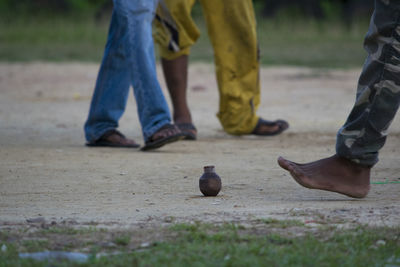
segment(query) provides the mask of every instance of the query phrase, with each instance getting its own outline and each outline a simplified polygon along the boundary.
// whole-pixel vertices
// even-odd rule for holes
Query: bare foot
[[[334,156],[309,163],[305,164],[300,164],[287,160],[282,157],[278,157],[278,163],[281,167],[290,172],[293,178],[301,185],[307,188],[313,189],[317,189],[335,192],[355,198],[363,198],[368,194],[370,187],[370,172],[371,168],[362,166],[344,158],[334,155]]]

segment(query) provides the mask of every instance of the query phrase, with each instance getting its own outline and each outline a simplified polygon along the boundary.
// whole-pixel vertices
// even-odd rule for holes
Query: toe
[[[290,164],[289,161],[284,158],[280,156],[277,161],[280,167],[281,167],[286,170],[290,170],[289,169]]]

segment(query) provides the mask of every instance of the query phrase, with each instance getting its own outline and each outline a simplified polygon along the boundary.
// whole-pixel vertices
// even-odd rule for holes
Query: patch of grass
[[[321,238],[312,234],[297,238],[291,238],[272,233],[262,236],[239,232],[237,228],[231,225],[224,225],[213,229],[214,233],[210,233],[208,229],[214,227],[207,225],[198,225],[196,229],[193,225],[184,230],[179,230],[180,235],[174,242],[160,243],[146,250],[123,255],[116,258],[102,258],[96,263],[106,266],[112,264],[133,264],[157,266],[162,265],[185,266],[285,266],[382,266],[391,259],[400,257],[399,238],[399,229],[396,230],[397,238],[392,236],[389,229],[362,229],[333,233],[327,233]]]
[[[284,65],[303,66],[317,68],[340,68],[361,67],[366,57],[366,53],[363,48],[363,40],[368,28],[368,20],[355,22],[351,27],[345,25],[339,20],[318,21],[312,20],[307,20],[303,18],[291,19],[287,17],[279,17],[275,19],[259,19],[257,28],[262,65]],[[191,61],[201,61],[212,62],[213,58],[213,51],[208,37],[206,28],[203,20],[201,17],[196,20],[202,34],[192,50],[191,57]]]
[[[47,249],[49,244],[48,240],[40,239],[33,239],[29,240],[23,240],[21,245],[25,250],[25,252],[34,252],[39,250],[43,250]]]
[[[26,20],[0,21],[0,60],[5,61],[90,61],[100,62],[105,45],[107,34],[108,24],[96,24],[90,20],[77,20],[62,18],[58,19]]]
[[[339,21],[326,21],[322,22],[310,21],[287,21],[281,22],[279,19],[274,21],[260,21],[258,29],[260,42],[262,64],[273,65],[294,65],[314,67],[360,67],[365,59],[366,53],[363,48],[363,39],[368,27],[368,23],[364,23],[354,24],[352,28],[348,28]]]
[[[265,218],[267,219],[260,219],[260,222],[264,223],[272,227],[275,227],[285,229],[289,227],[302,226],[304,226],[304,223],[300,221],[296,220],[280,220],[269,218]]]
[[[80,235],[107,231],[103,228],[90,227],[84,228],[75,228],[67,226],[52,226],[45,229],[43,229],[38,233],[43,234],[51,234],[70,235],[76,235],[80,234]]]
[[[120,235],[122,236],[118,236],[114,239],[114,243],[120,246],[127,246],[129,243],[131,239],[132,238],[128,235]]]
[[[281,221],[264,219],[256,222],[254,226],[246,227],[231,223],[219,225],[199,223],[187,224],[177,224],[169,228],[152,229],[149,233],[153,238],[150,246],[126,247],[131,242],[142,242],[129,230],[119,231],[114,236],[111,232],[101,237],[102,241],[113,241],[123,247],[116,247],[114,251],[107,250],[109,256],[96,257],[94,253],[101,252],[100,248],[96,245],[83,251],[91,251],[92,255],[87,263],[82,264],[74,263],[74,266],[208,266],[383,266],[387,264],[397,265],[400,260],[400,228],[375,228],[361,227],[345,230],[332,229],[328,231],[319,228],[311,230],[296,221]],[[12,241],[13,233],[7,233],[7,240],[0,240],[0,248],[4,243],[8,249],[4,252],[0,252],[0,266],[29,266],[34,263],[38,266],[49,266],[44,262],[35,262],[19,259],[18,255],[27,243]],[[72,237],[78,241],[98,238],[97,233],[91,233],[89,237],[78,233]],[[299,227],[305,231],[305,235],[297,236],[294,232],[299,231]],[[69,264],[65,262],[56,264],[61,266]],[[148,240],[150,236],[146,234],[144,240]],[[163,236],[174,236],[163,240]],[[270,230],[276,227],[279,231]],[[261,230],[259,222],[263,222]],[[66,249],[60,246],[59,250]],[[76,247],[74,251],[80,251]]]
[[[345,26],[339,19],[331,19],[319,22],[299,17],[294,19],[286,16],[279,16],[274,20],[258,19],[258,35],[261,54],[261,64],[266,65],[292,65],[313,67],[318,68],[361,67],[366,55],[362,46],[363,39],[368,27],[368,21],[356,22],[352,27]],[[106,42],[108,27],[107,19],[101,23],[96,23],[91,19],[76,18],[64,18],[0,20],[0,61],[84,61],[100,63]],[[201,36],[192,49],[191,56],[191,62],[201,61],[208,62],[213,62],[213,50],[210,44],[205,23],[201,14],[195,13],[195,20],[201,32]]]

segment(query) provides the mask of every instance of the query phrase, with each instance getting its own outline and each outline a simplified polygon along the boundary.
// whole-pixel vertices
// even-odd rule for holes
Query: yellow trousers
[[[238,135],[251,133],[256,126],[258,119],[256,112],[260,102],[259,63],[258,47],[255,16],[252,0],[199,0],[202,6],[206,21],[209,36],[214,50],[217,79],[220,97],[218,117],[225,131],[231,134]],[[191,16],[191,10],[196,0],[163,0],[173,20],[177,31],[175,35],[179,49],[172,49],[168,44],[171,35],[168,31],[167,27],[158,21],[156,24],[155,39],[159,46],[161,57],[170,60],[174,59],[180,56],[190,54],[190,48],[199,37],[200,33]],[[159,11],[158,15],[163,16]]]

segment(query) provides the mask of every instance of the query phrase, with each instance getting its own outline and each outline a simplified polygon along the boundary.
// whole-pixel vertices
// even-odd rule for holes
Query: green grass
[[[366,23],[355,24],[352,28],[348,28],[344,25],[337,21],[325,22],[318,23],[314,21],[295,21],[279,20],[273,21],[260,21],[258,28],[261,52],[261,60],[262,64],[275,65],[296,65],[314,67],[361,67],[366,55],[363,49],[363,40],[367,27]]]
[[[286,17],[279,17],[273,20],[258,19],[257,28],[262,65],[282,65],[303,66],[317,68],[340,68],[361,67],[366,57],[366,53],[363,48],[363,41],[365,34],[368,29],[368,24],[367,20],[355,22],[351,27],[345,25],[337,19],[319,22],[302,18],[290,20]],[[193,46],[191,54],[191,62],[201,61],[206,62],[213,62],[213,51],[207,34],[207,30],[204,21],[202,17],[198,17],[196,21],[202,34],[196,44]]]
[[[129,243],[131,239],[132,238],[128,235],[121,235],[123,236],[119,236],[114,239],[114,243],[117,245],[122,246],[127,246]]]
[[[301,222],[296,220],[288,220],[282,221],[274,219],[269,218],[267,219],[260,219],[260,222],[264,223],[272,227],[279,227],[283,229],[290,227],[299,226],[304,226],[304,223]]]
[[[74,251],[92,253],[89,261],[83,264],[74,263],[73,266],[382,266],[386,264],[395,266],[400,264],[400,228],[378,228],[358,227],[353,229],[343,230],[332,228],[328,231],[323,228],[309,228],[296,221],[280,221],[269,219],[264,219],[251,226],[244,226],[233,224],[216,225],[199,223],[189,224],[177,224],[169,228],[152,229],[141,236],[144,230],[137,232],[126,230],[115,233],[111,231],[83,231],[71,236],[72,231],[67,231],[65,235],[54,236],[55,231],[46,232],[42,231],[21,234],[21,233],[0,231],[0,248],[4,243],[8,249],[4,252],[0,252],[0,266],[50,266],[45,262],[37,262],[18,258],[18,252],[53,250],[56,243],[58,250]],[[100,242],[113,241],[117,244],[112,250],[106,250],[111,256],[96,257],[96,252],[104,252],[101,247]],[[152,241],[147,246],[132,245],[136,242],[143,242],[150,239]],[[64,262],[58,262],[57,266],[70,266],[72,263]],[[70,239],[75,239],[72,247]],[[115,251],[119,254],[112,256]],[[25,241],[29,235],[29,242]]]
[[[45,61],[91,61],[100,62],[107,37],[107,24],[96,25],[93,21],[64,19],[26,20],[20,20],[4,22],[0,22],[0,61],[32,61],[36,60]]]
[[[258,32],[261,54],[261,64],[266,65],[294,65],[298,66],[338,68],[343,67],[361,67],[366,55],[362,47],[362,41],[368,27],[367,21],[358,22],[349,28],[337,19],[332,19],[322,22],[318,22],[299,17],[291,19],[286,15],[282,15],[273,20],[258,20]],[[38,19],[31,18],[8,20],[9,21],[0,20],[0,61],[7,61],[11,62],[20,61],[24,62],[31,61],[83,61],[100,63],[106,40],[108,28],[108,23],[107,19],[101,23],[96,23],[91,19],[76,18],[44,18]],[[201,61],[208,62],[213,62],[213,51],[208,38],[205,23],[201,14],[196,14],[196,21],[202,34],[200,38],[192,50],[191,62]]]

